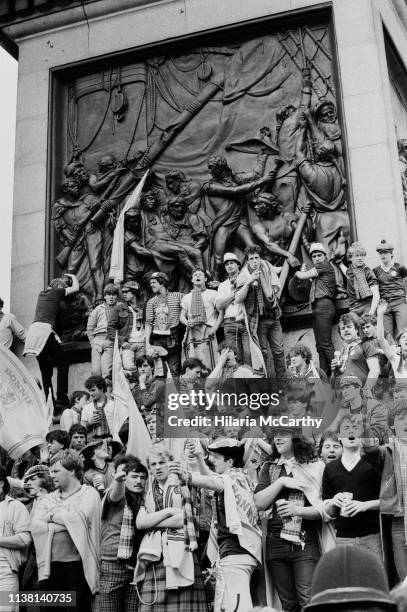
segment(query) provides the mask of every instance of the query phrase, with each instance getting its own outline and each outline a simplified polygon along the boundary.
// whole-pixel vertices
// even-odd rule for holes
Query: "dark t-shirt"
[[[322,499],[332,499],[338,492],[348,492],[353,493],[353,499],[359,501],[368,501],[379,499],[380,492],[381,474],[383,467],[383,461],[380,452],[371,452],[361,458],[354,468],[349,472],[343,465],[341,459],[330,462],[325,467],[322,484]],[[343,517],[338,514],[335,523],[338,537],[361,537],[379,532],[379,510],[369,510],[360,513],[353,517]]]
[[[276,501],[280,499],[288,500],[291,490],[284,487],[276,498],[272,507],[272,517],[268,519],[267,524],[266,553],[268,559],[270,555],[272,546],[272,538],[280,537],[280,533],[283,527],[283,522],[277,511]],[[259,492],[270,486],[270,471],[271,461],[266,461],[263,465],[259,476],[259,480],[254,493]],[[301,525],[302,529],[305,533],[304,540],[308,542],[316,540],[316,531],[319,521],[309,520],[303,519]],[[292,474],[288,475],[283,465],[279,477],[292,477]],[[304,506],[309,508],[310,504],[305,496],[305,501]]]
[[[310,295],[310,301],[311,303],[320,298],[330,298],[334,300],[336,283],[335,272],[332,266],[328,261],[323,261],[325,262],[319,263],[314,266],[319,276],[312,280]]]
[[[381,347],[381,342],[376,338],[366,340],[363,344],[364,349],[370,345],[377,351],[377,356],[379,361],[380,367],[380,378],[386,378],[390,375],[391,371],[391,366]],[[385,339],[390,345],[394,344],[394,340],[390,333],[385,332]]]
[[[227,556],[234,555],[250,554],[247,550],[240,546],[239,540],[237,534],[231,534],[228,527],[226,526],[226,522],[224,498],[224,491],[215,494],[216,498],[217,519],[218,527],[218,537],[219,555],[221,559]]]
[[[125,504],[125,499],[123,498],[117,502],[113,502],[109,499],[105,501],[107,510],[101,527],[101,560],[117,561],[119,542]]]
[[[117,557],[124,511],[125,505],[125,500],[124,498],[116,502],[111,501],[109,497],[105,502],[102,518],[101,535],[101,548],[100,557],[102,560],[117,561]],[[145,534],[145,530],[139,530],[135,528],[133,547],[131,558],[126,562],[130,565],[135,566],[137,561],[137,554],[142,539]],[[140,496],[137,507],[143,502]],[[135,520],[139,509],[136,509],[134,519]]]
[[[378,357],[378,350],[373,343],[360,343],[350,350],[343,374],[343,376],[355,376],[359,378],[364,386],[369,373],[369,368],[367,362],[368,359]]]
[[[40,292],[37,301],[36,309],[34,317],[34,322],[49,323],[54,329],[61,301],[64,299],[66,294],[65,289],[46,289]]]
[[[395,262],[392,267],[386,272],[381,266],[376,267],[373,271],[378,281],[380,294],[381,298],[387,301],[404,301],[406,293],[403,279],[407,277],[407,268]]]

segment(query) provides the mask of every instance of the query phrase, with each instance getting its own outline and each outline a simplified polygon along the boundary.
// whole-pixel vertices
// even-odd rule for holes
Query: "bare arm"
[[[369,370],[368,376],[365,385],[365,389],[371,391],[375,385],[380,374],[380,366],[379,361],[377,357],[371,357],[366,360]]]
[[[222,310],[221,309],[218,313],[217,319],[214,326],[213,326],[216,332],[218,330],[222,323],[224,318],[224,311]]]
[[[378,305],[380,300],[380,296],[379,289],[378,285],[373,285],[371,286],[372,296],[372,300],[369,312],[368,314],[371,315],[375,314]]]
[[[149,530],[157,527],[163,520],[168,519],[178,513],[179,509],[170,508],[166,508],[162,510],[151,513],[147,513],[143,506],[139,511],[136,521],[136,525],[137,529]]]
[[[305,280],[310,279],[317,278],[318,276],[317,270],[314,268],[311,269],[306,271],[297,271],[295,274],[296,277],[301,280]]]
[[[149,346],[151,337],[152,329],[150,324],[146,322],[145,325],[145,336],[146,346]]]
[[[224,486],[222,480],[217,476],[203,475],[199,474],[195,473],[191,473],[192,477],[191,484],[194,486],[206,489],[217,491],[224,491]]]
[[[126,475],[125,472],[116,472],[113,476],[112,483],[107,494],[111,502],[115,503],[121,501],[125,496],[125,479]]]
[[[165,519],[155,526],[158,528],[170,528],[174,529],[181,528],[183,525],[184,518],[182,512],[178,512],[180,513],[174,515],[169,518]]]

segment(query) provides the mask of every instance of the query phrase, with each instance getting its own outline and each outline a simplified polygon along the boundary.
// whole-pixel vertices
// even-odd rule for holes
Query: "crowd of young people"
[[[306,344],[298,342],[285,356],[280,316],[278,270],[261,257],[258,247],[248,247],[243,265],[234,253],[224,255],[225,280],[216,289],[207,287],[206,272],[194,270],[190,294],[169,291],[170,282],[164,273],[154,273],[149,280],[152,297],[142,304],[140,286],[134,281],[105,285],[105,300],[89,314],[88,333],[92,351],[92,375],[70,395],[69,405],[56,418],[43,447],[34,447],[14,462],[2,451],[0,475],[0,591],[75,591],[77,610],[116,611],[139,608],[144,612],[176,612],[190,608],[248,612],[254,606],[279,602],[286,612],[298,612],[310,603],[312,578],[319,559],[332,548],[348,545],[369,550],[386,569],[391,585],[407,577],[407,375],[407,333],[406,268],[394,262],[392,245],[382,240],[377,249],[382,263],[372,271],[365,264],[366,253],[361,244],[351,244],[347,271],[350,312],[338,314],[335,307],[335,279],[322,244],[311,244],[312,267],[296,275],[311,284],[310,301],[319,365]],[[284,383],[280,409],[294,418],[323,413],[323,429],[309,431],[299,426],[267,427],[254,431],[234,426],[205,430],[185,440],[182,453],[177,454],[160,429],[169,371],[178,391],[209,390],[237,379],[257,381],[274,375]],[[70,282],[57,278],[39,296],[34,322],[25,335],[25,353],[38,356],[45,396],[52,393],[52,370],[64,362],[55,327],[59,309],[66,295],[79,288],[74,276]],[[118,414],[112,387],[112,364],[116,337],[127,382],[152,442],[142,459],[128,452],[130,426],[125,412]],[[337,316],[341,346],[335,351],[332,335]],[[251,409],[239,407],[240,415]]]

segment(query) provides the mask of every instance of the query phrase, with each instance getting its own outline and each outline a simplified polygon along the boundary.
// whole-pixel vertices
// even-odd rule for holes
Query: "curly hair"
[[[292,437],[293,451],[295,459],[299,463],[309,463],[317,460],[318,459],[314,442],[306,438],[303,434],[299,434],[295,433]],[[280,453],[277,450],[273,439],[272,448],[271,459],[277,459],[280,457]]]
[[[300,355],[305,361],[308,365],[311,362],[312,358],[312,352],[311,350],[306,344],[302,343],[297,343],[297,344],[293,346],[289,352],[289,356],[296,355]]]

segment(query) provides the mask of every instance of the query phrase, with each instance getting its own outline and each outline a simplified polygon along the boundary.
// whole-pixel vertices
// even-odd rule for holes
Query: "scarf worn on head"
[[[191,292],[191,306],[190,310],[189,319],[191,321],[192,327],[203,324],[205,324],[207,320],[205,307],[204,304],[201,289],[197,288],[193,288]]]

